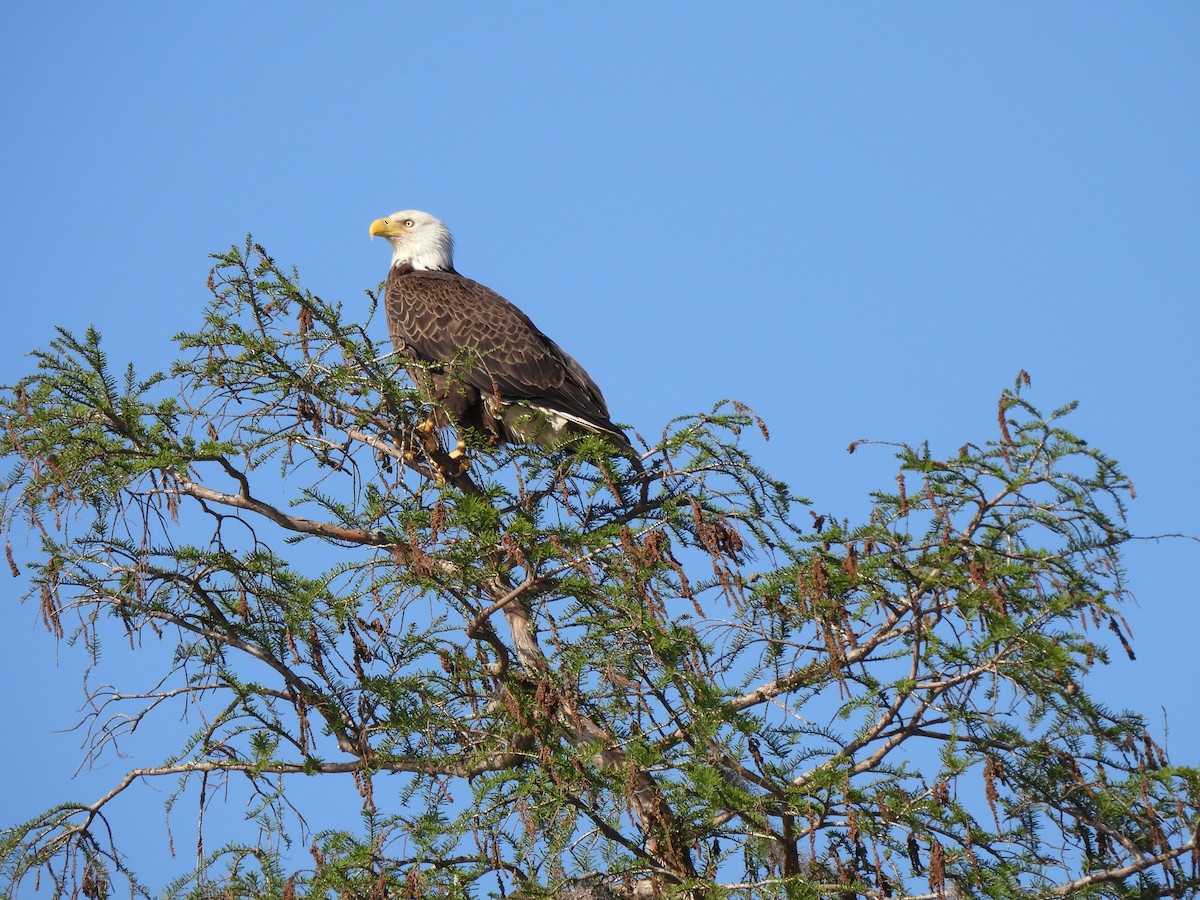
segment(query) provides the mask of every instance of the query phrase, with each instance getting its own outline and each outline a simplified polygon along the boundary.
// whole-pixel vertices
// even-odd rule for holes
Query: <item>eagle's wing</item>
[[[606,431],[617,431],[610,421],[604,395],[579,363],[537,328],[521,310],[489,288],[451,271],[402,271],[394,268],[389,276],[384,306],[393,342],[404,354],[426,361],[450,363],[467,353],[476,357],[469,361],[461,377],[487,397],[498,393],[504,401],[524,400],[575,416]]]

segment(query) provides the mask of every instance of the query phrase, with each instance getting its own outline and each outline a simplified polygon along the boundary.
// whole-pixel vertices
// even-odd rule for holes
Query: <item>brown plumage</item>
[[[400,356],[423,362],[406,368],[416,384],[441,406],[453,425],[476,430],[493,441],[556,447],[587,432],[607,435],[620,451],[636,456],[625,434],[611,422],[603,393],[579,363],[535,326],[521,310],[489,288],[459,274],[452,265],[452,238],[442,223],[425,212],[403,211],[371,224],[370,234],[384,236],[393,244],[393,263],[386,284],[385,310],[392,341]]]

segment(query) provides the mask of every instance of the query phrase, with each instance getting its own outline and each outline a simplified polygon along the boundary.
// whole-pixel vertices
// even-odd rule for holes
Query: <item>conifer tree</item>
[[[464,472],[412,437],[429,408],[360,318],[311,294],[251,240],[216,258],[203,325],[179,338],[180,358],[169,373],[144,377],[111,367],[96,331],[60,331],[28,377],[3,391],[4,523],[9,564],[54,637],[89,655],[85,759],[122,767],[103,797],[58,803],[28,822],[0,822],[0,889],[6,896],[337,897],[748,897],[1184,897],[1199,887],[1200,770],[1171,762],[1138,715],[1110,710],[1089,691],[1088,670],[1130,647],[1122,611],[1125,501],[1133,489],[1114,461],[1065,430],[1070,405],[1045,415],[1032,405],[1024,376],[999,398],[998,433],[942,458],[923,447],[899,446],[896,483],[876,492],[865,523],[814,510],[751,460],[747,439],[766,427],[737,402],[672,421],[648,443],[643,471],[596,438],[553,452],[476,443]],[[180,826],[180,805],[204,811],[217,802],[244,811],[247,826],[232,833],[194,824],[198,860],[177,857],[178,880],[162,889],[138,875],[150,864],[135,838],[109,826],[113,808],[129,804]],[[145,684],[107,668],[100,649],[113,640],[171,650]],[[305,778],[357,793],[358,821],[329,821],[294,798]],[[171,729],[184,716],[191,730],[165,759],[121,759],[117,750],[134,729]]]

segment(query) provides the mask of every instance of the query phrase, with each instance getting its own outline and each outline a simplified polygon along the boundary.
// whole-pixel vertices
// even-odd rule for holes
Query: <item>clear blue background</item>
[[[652,438],[670,418],[732,396],[755,406],[772,428],[760,459],[825,512],[862,518],[870,489],[891,486],[892,461],[884,450],[844,451],[855,438],[929,441],[937,454],[994,436],[996,396],[1024,368],[1044,409],[1079,398],[1073,429],[1120,460],[1138,488],[1131,524],[1139,534],[1200,533],[1196,419],[1200,378],[1200,5],[1193,3],[424,3],[8,4],[1,31],[0,290],[4,305],[0,382],[13,383],[31,364],[21,354],[50,340],[52,325],[100,326],[114,361],[134,360],[145,373],[170,363],[173,333],[196,324],[206,299],[207,256],[252,233],[281,262],[297,264],[308,288],[354,307],[387,272],[388,245],[366,239],[369,221],[403,207],[431,210],[456,233],[458,269],[509,296],[584,364],[606,391],[614,416]],[[94,800],[127,764],[158,762],[153,744],[128,745],[135,756],[70,784],[81,736],[52,733],[76,720],[81,652],[54,644],[14,580],[0,603],[3,821],[29,815],[67,795]],[[1200,763],[1200,694],[1196,690],[1198,545],[1178,540],[1138,544],[1129,551],[1136,663],[1120,655],[1095,681],[1102,698],[1147,713],[1178,762]],[[146,847],[162,839],[162,814],[143,792]]]

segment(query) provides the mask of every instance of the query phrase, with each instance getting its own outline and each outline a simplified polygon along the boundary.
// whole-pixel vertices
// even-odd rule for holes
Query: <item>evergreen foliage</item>
[[[1086,676],[1114,640],[1130,653],[1122,615],[1124,502],[1133,489],[1114,461],[1063,428],[1069,406],[1045,416],[1026,399],[1027,378],[1000,397],[997,437],[941,459],[923,447],[899,446],[896,487],[875,493],[866,523],[818,514],[753,462],[741,439],[765,426],[737,402],[672,421],[647,451],[644,473],[597,439],[563,451],[475,446],[471,469],[460,474],[411,436],[428,407],[355,316],[315,297],[250,241],[215,258],[208,311],[168,376],[113,371],[96,332],[60,332],[28,377],[2,394],[6,549],[52,635],[80,645],[103,675],[88,692],[87,762],[113,761],[134,728],[169,730],[184,715],[193,730],[166,759],[136,761],[102,798],[58,804],[27,823],[0,823],[0,891],[94,899],[151,893],[137,873],[149,862],[107,822],[114,805],[157,803],[147,784],[168,787],[168,812],[244,802],[249,826],[232,835],[199,826],[199,864],[165,889],[167,897],[483,897],[495,895],[598,897],[1186,896],[1199,885],[1200,770],[1172,764],[1137,714],[1109,710],[1087,691]],[[112,639],[168,648],[163,670],[142,686],[104,669],[103,646]],[[296,781],[321,776],[333,791],[356,789],[361,820],[329,822],[293,800]]]

